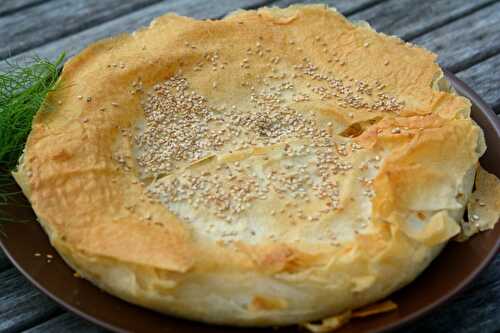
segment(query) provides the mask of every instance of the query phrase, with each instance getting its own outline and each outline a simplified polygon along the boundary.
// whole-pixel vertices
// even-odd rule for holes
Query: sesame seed
[[[260,84],[245,80],[241,82],[242,89],[247,89],[251,112],[245,112],[247,100],[229,107],[218,105],[191,89],[188,80],[179,74],[155,85],[149,92],[145,92],[141,103],[144,113],[144,125],[134,133],[125,131],[122,135],[132,137],[137,151],[136,160],[145,179],[154,179],[145,190],[148,200],[158,200],[178,213],[178,204],[188,205],[195,210],[204,210],[203,214],[233,225],[238,222],[239,217],[249,213],[248,208],[275,195],[288,208],[272,210],[270,214],[286,214],[292,224],[300,220],[319,221],[322,215],[341,208],[340,203],[341,187],[335,179],[354,168],[345,157],[363,148],[353,143],[337,142],[323,123],[307,113],[297,111],[289,102],[289,98],[298,103],[318,98],[322,100],[338,99],[338,104],[351,108],[369,108],[395,110],[399,102],[390,95],[377,95],[376,86],[348,77],[333,77],[332,72],[323,71],[306,58],[294,67],[294,73],[283,73],[278,66],[283,60],[278,56],[269,56],[269,71],[258,78]],[[202,164],[188,171],[185,167],[219,153],[228,154],[249,148],[276,145],[288,141],[309,140],[311,145],[285,144],[279,153],[258,155],[254,157],[270,161],[262,171],[244,162],[227,162],[207,171]],[[205,69],[219,70],[224,69],[214,52],[204,52],[202,60],[194,65],[193,70],[198,71]],[[328,207],[308,216],[298,209],[303,205],[309,203],[315,198],[322,201]],[[246,57],[241,60],[240,67],[247,69],[253,57],[264,53],[259,41],[256,49],[246,48]],[[310,79],[300,92],[293,79],[298,77]],[[364,179],[365,196],[374,195],[370,189],[371,179]],[[115,156],[121,168],[126,168],[129,158]],[[179,213],[179,217],[194,222],[194,217]],[[225,237],[228,242],[234,235],[228,233]],[[306,159],[303,163],[296,163],[295,159]],[[328,51],[327,44],[323,42],[324,52]],[[372,99],[372,90],[374,102],[379,104],[368,104]],[[328,127],[333,127],[333,122],[327,121]],[[212,87],[217,88],[217,82],[213,81]],[[276,163],[276,156],[283,160]],[[348,116],[352,118],[354,114],[349,111]]]
[[[401,129],[399,128],[393,128],[391,131],[392,134],[399,134],[401,133]]]

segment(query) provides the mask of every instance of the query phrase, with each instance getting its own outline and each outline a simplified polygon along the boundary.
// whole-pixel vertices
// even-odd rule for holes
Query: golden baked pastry
[[[157,19],[146,29],[95,43],[65,64],[58,87],[48,98],[35,120],[16,176],[54,247],[77,273],[112,294],[130,302],[173,315],[212,323],[238,325],[284,325],[325,318],[378,301],[413,280],[435,257],[447,241],[461,232],[460,223],[472,190],[478,159],[486,151],[482,131],[469,117],[470,101],[449,91],[434,54],[393,37],[375,33],[367,24],[352,24],[334,10],[321,6],[295,6],[284,9],[270,8],[237,12],[219,21],[201,21],[169,14]],[[498,208],[489,223],[481,228],[491,228],[498,218]]]

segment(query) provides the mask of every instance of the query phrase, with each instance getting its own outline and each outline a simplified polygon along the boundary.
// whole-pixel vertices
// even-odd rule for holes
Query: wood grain
[[[290,0],[279,0],[272,2],[272,6],[277,6],[283,8],[296,3],[307,4],[312,4],[323,3],[328,5],[334,7],[345,15],[348,15],[365,8],[367,8],[381,2],[381,0],[329,0],[325,1],[309,0],[298,1]]]
[[[487,0],[469,1],[454,1],[448,0],[426,1],[420,1],[418,6],[414,6],[414,0],[389,0],[353,15],[350,19],[367,20],[376,30],[392,35],[396,35],[425,47],[439,54],[439,63],[454,72],[461,71],[472,65],[474,69],[464,74],[470,85],[478,94],[495,107],[500,107],[500,79],[491,73],[498,72],[498,59],[494,58],[484,63],[484,71],[481,60],[500,52],[500,2]],[[468,14],[462,18],[458,17]]]
[[[3,250],[0,249],[0,272],[1,272],[7,268],[11,266],[10,262],[4,253]],[[0,237],[2,237],[1,235]]]
[[[93,41],[125,31],[132,31],[141,26],[147,25],[153,18],[167,11],[174,11],[182,15],[188,15],[199,18],[220,16],[227,12],[240,7],[257,6],[265,4],[285,6],[294,1],[287,0],[270,2],[268,1],[217,1],[216,7],[211,3],[189,0],[185,1],[175,0],[146,8],[142,10],[73,35],[60,39],[14,57],[8,60],[21,62],[34,54],[53,59],[62,51],[67,51],[69,56],[76,54]],[[460,2],[444,0],[433,1],[427,0],[419,2],[419,6],[411,6],[410,0],[398,1],[390,0],[377,5],[350,16],[350,18],[360,20],[368,20],[373,27],[383,32],[400,36],[413,35],[431,28],[439,22],[450,20],[460,14],[469,12],[491,2],[491,0],[480,0],[471,2],[465,1]],[[328,1],[328,3],[337,6],[341,11],[349,12],[360,6],[369,4],[369,0],[360,0],[352,1],[342,0],[340,1]],[[399,2],[416,9],[412,11],[401,9],[398,4]],[[423,15],[427,15],[425,20],[418,20]],[[496,20],[500,22],[500,15],[496,15]],[[5,64],[0,64],[0,69],[5,68]],[[398,10],[390,11],[392,7],[398,8]],[[372,11],[376,11],[376,15],[372,15]],[[383,15],[387,11],[391,12],[387,15]],[[423,7],[423,11],[416,10]],[[432,5],[433,10],[428,8]],[[493,25],[491,30],[495,30]]]
[[[24,331],[26,333],[35,333],[58,332],[85,333],[103,333],[108,331],[99,327],[68,312],[67,312],[38,325],[28,330]]]
[[[53,302],[46,296],[42,294],[31,285],[16,269],[12,267],[0,273],[0,332],[6,333],[13,332],[28,328],[41,321],[62,312],[62,309]]]
[[[16,11],[19,11],[30,7],[35,5],[45,3],[43,2],[48,2],[48,0],[2,0],[0,4],[0,15],[7,15]]]
[[[480,93],[484,100],[494,108],[498,114],[500,111],[500,54],[497,55],[470,67],[456,74],[470,86]]]
[[[53,0],[15,13],[0,19],[0,60],[21,52],[87,28],[159,1],[160,0],[135,0],[131,1],[113,0],[102,1],[98,0],[75,1]]]
[[[479,62],[500,52],[500,1],[494,4],[486,7],[463,18],[457,20],[449,24],[425,34],[413,40],[414,43],[425,47],[439,54],[439,63],[454,72],[463,70]],[[498,75],[495,77],[492,72],[488,77],[493,80],[498,80]]]
[[[18,55],[9,59],[8,61],[22,63],[36,55],[50,59],[55,59],[61,52],[66,51],[69,58],[78,53],[89,44],[100,39],[118,34],[124,32],[131,32],[141,27],[146,26],[156,17],[169,12],[175,12],[181,15],[191,16],[197,18],[215,18],[220,17],[231,11],[241,8],[258,7],[269,2],[264,0],[219,0],[215,2],[199,0],[173,0],[166,2],[162,2],[116,19],[93,27],[84,31],[62,38]],[[0,70],[5,70],[6,64],[0,62]]]
[[[352,16],[352,19],[368,21],[376,30],[389,34],[398,36],[403,39],[410,40],[417,36],[441,26],[487,5],[495,2],[495,0],[481,0],[469,1],[441,0],[429,1],[431,0],[418,1],[418,6],[415,0],[389,0],[360,12]]]

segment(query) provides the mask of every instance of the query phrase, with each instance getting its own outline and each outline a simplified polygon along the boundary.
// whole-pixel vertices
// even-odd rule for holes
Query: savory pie
[[[470,102],[451,91],[432,53],[396,38],[376,33],[365,23],[351,23],[335,10],[320,6],[293,6],[286,9],[264,8],[254,11],[239,11],[221,20],[196,20],[167,13],[139,32],[99,41],[66,63],[57,90],[51,93],[36,117],[16,176],[54,247],[80,276],[124,300],[169,314],[211,323],[254,326],[294,324],[333,316],[381,300],[419,275],[450,239],[462,233],[462,237],[493,227],[500,213],[500,186],[496,177],[482,171],[477,193],[489,192],[486,202],[479,196],[469,203],[480,156],[486,151],[482,130],[469,118]],[[461,222],[468,202],[470,220]]]

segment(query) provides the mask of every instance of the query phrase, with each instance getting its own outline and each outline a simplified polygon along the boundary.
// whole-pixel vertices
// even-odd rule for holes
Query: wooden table
[[[298,1],[284,0],[170,0],[166,1],[154,0],[0,0],[0,60],[22,61],[35,54],[53,59],[63,50],[71,56],[93,41],[125,31],[132,31],[147,24],[155,17],[168,11],[198,18],[219,18],[238,8],[257,8],[263,6],[285,6]],[[492,106],[496,113],[500,113],[500,0],[338,0],[325,2],[336,7],[343,13],[353,20],[366,20],[378,31],[399,36],[405,40],[421,45],[438,53],[440,57],[439,62],[469,84]],[[102,329],[66,311],[35,289],[11,264],[0,251],[0,332],[102,332]],[[500,331],[500,255],[495,259],[483,273],[462,293],[446,305],[398,332],[472,332],[491,333]],[[321,2],[303,0],[307,3]]]

